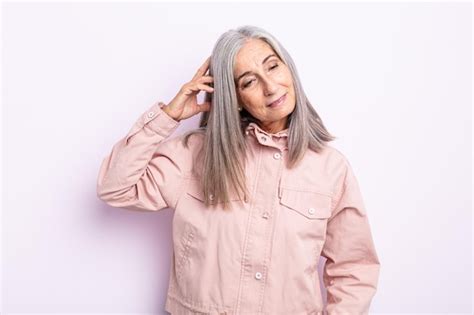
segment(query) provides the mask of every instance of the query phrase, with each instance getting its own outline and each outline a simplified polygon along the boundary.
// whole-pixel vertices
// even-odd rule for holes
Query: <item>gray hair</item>
[[[189,139],[192,134],[203,133],[204,137],[203,145],[199,154],[201,158],[195,161],[201,161],[198,169],[202,172],[198,175],[204,191],[205,205],[210,206],[209,194],[214,194],[214,202],[222,202],[225,211],[229,203],[229,192],[231,188],[239,195],[244,194],[245,198],[249,195],[246,184],[245,171],[247,146],[244,133],[246,127],[251,121],[260,124],[258,120],[242,107],[242,111],[238,110],[238,100],[236,86],[233,73],[235,57],[247,40],[252,39],[261,39],[270,45],[278,56],[289,68],[291,72],[295,91],[296,103],[295,109],[288,117],[288,159],[286,167],[290,169],[296,166],[300,162],[308,148],[319,153],[324,147],[327,142],[337,139],[328,132],[319,116],[307,98],[298,75],[294,62],[288,53],[275,37],[263,29],[255,26],[246,25],[238,28],[229,30],[219,37],[213,49],[210,62],[209,75],[213,76],[213,93],[205,92],[205,101],[211,102],[211,110],[203,112],[200,120],[199,127],[184,134],[184,143],[187,148]]]

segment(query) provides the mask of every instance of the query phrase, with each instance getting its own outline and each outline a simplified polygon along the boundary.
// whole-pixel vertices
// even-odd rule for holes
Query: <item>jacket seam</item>
[[[186,191],[188,186],[189,182],[188,172],[184,172],[184,174],[181,174],[180,178],[179,191],[180,191],[177,196],[176,201],[174,201],[173,209],[177,209],[181,200],[182,200],[184,192]]]
[[[331,207],[331,215],[328,221],[332,219],[335,211],[341,200],[342,196],[346,189],[346,184],[348,169],[346,165],[342,178],[342,182],[340,190],[335,194],[334,198],[332,198],[333,205]]]

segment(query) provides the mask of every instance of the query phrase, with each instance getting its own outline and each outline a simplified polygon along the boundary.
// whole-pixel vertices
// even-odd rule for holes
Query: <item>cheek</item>
[[[293,86],[293,81],[291,73],[288,69],[287,71],[285,71],[283,75],[284,75],[284,78],[286,85],[291,86]]]
[[[243,104],[245,104],[247,111],[253,116],[259,119],[264,116],[266,112],[266,108],[261,105],[265,103],[265,101],[262,97],[257,94],[259,93],[250,93],[244,96],[242,94],[242,100]]]
[[[241,99],[243,103],[250,107],[254,107],[261,103],[261,97],[255,88],[254,91],[248,92],[244,93],[246,94],[241,94]]]

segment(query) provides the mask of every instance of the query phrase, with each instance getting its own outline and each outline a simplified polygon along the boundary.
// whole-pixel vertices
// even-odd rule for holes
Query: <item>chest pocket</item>
[[[318,192],[304,191],[281,188],[281,196],[280,203],[291,210],[311,220],[320,220],[329,218],[331,215],[331,211],[332,199],[330,195],[324,193]]]

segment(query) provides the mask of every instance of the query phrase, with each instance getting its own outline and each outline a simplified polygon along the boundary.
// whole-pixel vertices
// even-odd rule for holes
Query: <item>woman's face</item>
[[[287,119],[289,114],[294,110],[296,102],[292,76],[290,70],[279,58],[270,45],[262,40],[256,39],[250,39],[238,52],[234,66],[234,77],[236,84],[237,94],[240,106],[244,108],[255,118],[259,120],[259,125],[265,130],[271,133],[275,133],[286,128]],[[284,100],[274,107],[268,105],[277,100],[284,95]]]

